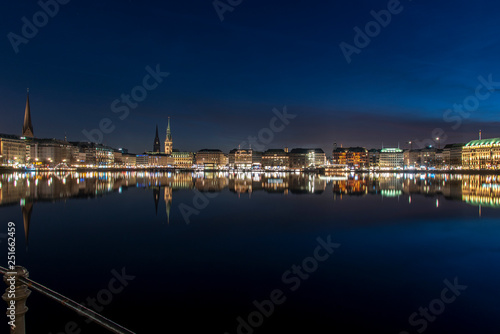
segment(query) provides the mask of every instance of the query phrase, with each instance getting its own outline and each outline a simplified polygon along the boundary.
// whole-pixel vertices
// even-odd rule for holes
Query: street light
[[[440,141],[439,143],[440,138],[438,137],[437,136],[436,140],[438,143],[438,149],[440,149]]]

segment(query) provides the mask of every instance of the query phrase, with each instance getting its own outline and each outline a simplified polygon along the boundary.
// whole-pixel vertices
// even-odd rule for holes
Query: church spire
[[[153,152],[160,153],[161,148],[160,147],[160,141],[158,133],[158,125],[156,125],[156,133],[154,141],[153,150]]]
[[[27,90],[27,95],[25,111],[23,127],[22,136],[29,137],[34,137],[30,111],[29,94],[29,87]]]
[[[172,154],[173,149],[173,145],[171,133],[170,122],[170,117],[168,117],[168,124],[166,134],[166,139],[164,145],[166,154]]]
[[[171,137],[170,120],[170,117],[168,117],[167,135],[167,139],[169,140],[173,139]]]

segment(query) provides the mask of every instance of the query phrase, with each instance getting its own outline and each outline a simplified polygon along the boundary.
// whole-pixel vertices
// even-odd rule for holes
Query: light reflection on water
[[[348,333],[416,331],[408,324],[408,316],[440,295],[443,280],[456,278],[469,287],[425,333],[472,332],[479,324],[483,334],[495,324],[500,296],[498,289],[500,253],[498,249],[500,178],[492,175],[428,174],[345,174],[332,176],[289,173],[227,173],[74,172],[70,173],[0,174],[0,214],[2,219],[23,220],[25,233],[18,227],[18,261],[29,269],[32,278],[79,301],[95,295],[107,282],[110,270],[124,267],[138,279],[104,312],[111,319],[140,333],[165,332],[183,325],[186,332],[235,333],[237,316],[244,316],[251,311],[252,301],[267,298],[273,289],[279,288],[282,272],[311,254],[317,237],[332,235],[332,239],[342,245],[331,259],[324,263],[287,301],[256,333],[292,332],[295,320],[307,325],[303,332],[341,332],[341,328],[352,328]],[[42,333],[60,333],[67,321],[80,319],[70,313],[55,320],[45,308],[46,300],[33,294],[29,301],[28,325]],[[179,208],[183,204],[194,207],[193,200],[197,193],[205,195],[210,201],[191,216],[191,223],[187,226]],[[85,333],[106,333],[95,327],[83,327]],[[183,322],[186,313],[198,321]],[[143,329],[147,324],[163,330],[159,331]],[[469,312],[472,305],[478,312]]]
[[[122,192],[124,188],[134,187],[141,188],[167,187],[173,190],[192,189],[203,191],[219,192],[225,189],[238,194],[260,191],[289,194],[323,193],[330,185],[335,195],[347,195],[360,196],[372,194],[388,197],[416,194],[428,195],[443,195],[446,199],[460,200],[472,205],[482,205],[500,208],[500,176],[492,175],[475,175],[418,173],[414,174],[394,173],[347,174],[332,176],[309,174],[283,173],[234,173],[222,172],[218,173],[162,172],[72,172],[63,173],[52,172],[48,173],[13,173],[0,175],[0,206],[26,202],[49,201],[78,197],[91,197],[103,195],[109,192]]]

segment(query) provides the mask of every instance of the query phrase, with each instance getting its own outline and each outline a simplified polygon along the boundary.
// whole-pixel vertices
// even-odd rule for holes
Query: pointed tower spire
[[[168,121],[167,132],[167,139],[171,140],[172,139],[171,136],[170,121],[170,117],[168,117]]]
[[[30,111],[29,94],[29,87],[27,90],[27,95],[25,111],[23,127],[22,136],[31,138],[34,137]]]
[[[168,124],[166,132],[166,139],[164,144],[165,150],[165,154],[172,154],[173,148],[173,143],[171,134],[170,121],[170,117],[168,117]]]

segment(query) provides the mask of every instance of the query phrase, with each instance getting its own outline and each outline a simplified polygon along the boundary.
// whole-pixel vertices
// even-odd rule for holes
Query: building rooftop
[[[444,149],[455,148],[463,147],[466,144],[464,143],[456,143],[452,144],[449,144],[445,145]]]
[[[281,154],[285,154],[285,153],[284,149],[269,149],[265,151],[264,154],[275,154],[273,153]]]
[[[290,153],[301,154],[305,154],[315,152],[313,153],[324,154],[324,152],[321,148],[311,149],[297,148],[295,148],[291,150]]]
[[[487,145],[500,144],[500,138],[493,138],[489,139],[473,140],[464,145],[467,147],[476,146]]]
[[[220,153],[218,152],[222,153],[222,151],[218,149],[203,149],[198,151],[199,152],[215,152]]]
[[[70,145],[76,146],[80,148],[96,148],[109,150],[113,151],[114,150],[112,147],[106,146],[102,144],[99,144],[91,142],[77,142],[73,141],[68,143],[72,144]]]
[[[398,148],[383,148],[382,150],[381,148],[381,153],[398,153],[403,152],[403,150]]]
[[[21,139],[21,137],[16,135],[4,134],[0,134],[0,138],[11,139],[19,139],[17,140]]]
[[[362,147],[350,147],[346,148],[338,148],[332,152],[358,152],[356,153],[363,152],[368,152],[366,148]]]

